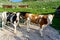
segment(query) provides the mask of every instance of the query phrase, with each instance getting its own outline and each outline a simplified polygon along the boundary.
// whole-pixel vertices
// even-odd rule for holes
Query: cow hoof
[[[16,32],[13,33],[16,35]]]
[[[40,34],[41,37],[44,37],[42,36],[44,35]]]
[[[26,31],[29,33],[29,30]]]
[[[29,34],[30,29],[28,29],[27,31]]]
[[[27,31],[28,33],[30,32],[28,31]]]
[[[40,31],[40,36],[43,37],[43,33],[41,32]]]
[[[43,34],[40,34],[41,37],[43,37]]]
[[[16,34],[16,31],[14,31],[14,34]]]
[[[42,38],[43,38],[43,36],[39,36]]]
[[[16,35],[16,33],[13,34]]]

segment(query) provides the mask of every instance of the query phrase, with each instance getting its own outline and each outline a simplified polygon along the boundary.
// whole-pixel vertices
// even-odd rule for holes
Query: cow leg
[[[6,18],[5,21],[2,17],[2,29],[3,29],[6,23]]]
[[[15,30],[14,28],[14,33],[16,33],[16,26],[14,26]]]
[[[27,21],[27,30],[29,33],[30,28],[29,30],[30,24],[30,18],[28,16]]]
[[[42,37],[43,35],[43,33],[44,25],[41,25],[40,28],[40,33]]]
[[[42,37],[43,36],[43,32],[42,34],[43,29],[41,27],[40,29],[40,33]]]
[[[4,25],[5,25],[3,20],[2,23],[2,29],[4,29]]]
[[[27,22],[26,20],[24,23],[24,26]]]
[[[4,23],[6,24],[7,22],[5,17]]]
[[[19,21],[18,19],[17,25],[19,26]]]
[[[16,20],[13,25],[14,27],[14,33],[16,33],[16,25],[17,27]]]
[[[43,32],[42,32],[45,27],[46,29],[47,25],[42,25],[40,28],[40,32],[41,36],[43,36]]]

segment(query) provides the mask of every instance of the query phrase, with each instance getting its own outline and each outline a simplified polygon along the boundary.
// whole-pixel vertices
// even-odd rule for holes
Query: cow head
[[[53,21],[54,14],[49,14],[48,16],[48,20],[49,24],[52,24],[52,19]]]

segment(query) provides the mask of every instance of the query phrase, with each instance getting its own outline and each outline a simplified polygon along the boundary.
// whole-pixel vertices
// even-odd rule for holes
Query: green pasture
[[[51,8],[47,9],[37,9],[25,8],[17,8],[13,9],[11,8],[5,9],[7,8],[3,9],[5,8],[0,8],[0,12],[6,11],[11,12],[19,12],[17,11],[24,12],[30,12],[36,14],[40,14],[45,13],[43,14],[52,13],[56,10],[54,9],[49,9]]]

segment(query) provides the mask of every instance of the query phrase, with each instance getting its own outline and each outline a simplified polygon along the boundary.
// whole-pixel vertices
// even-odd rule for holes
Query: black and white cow
[[[5,24],[9,22],[10,24],[11,22],[14,27],[14,33],[16,33],[16,28],[19,23],[19,17],[20,13],[16,12],[18,13],[14,12],[3,12],[2,15],[2,26],[7,25]]]

